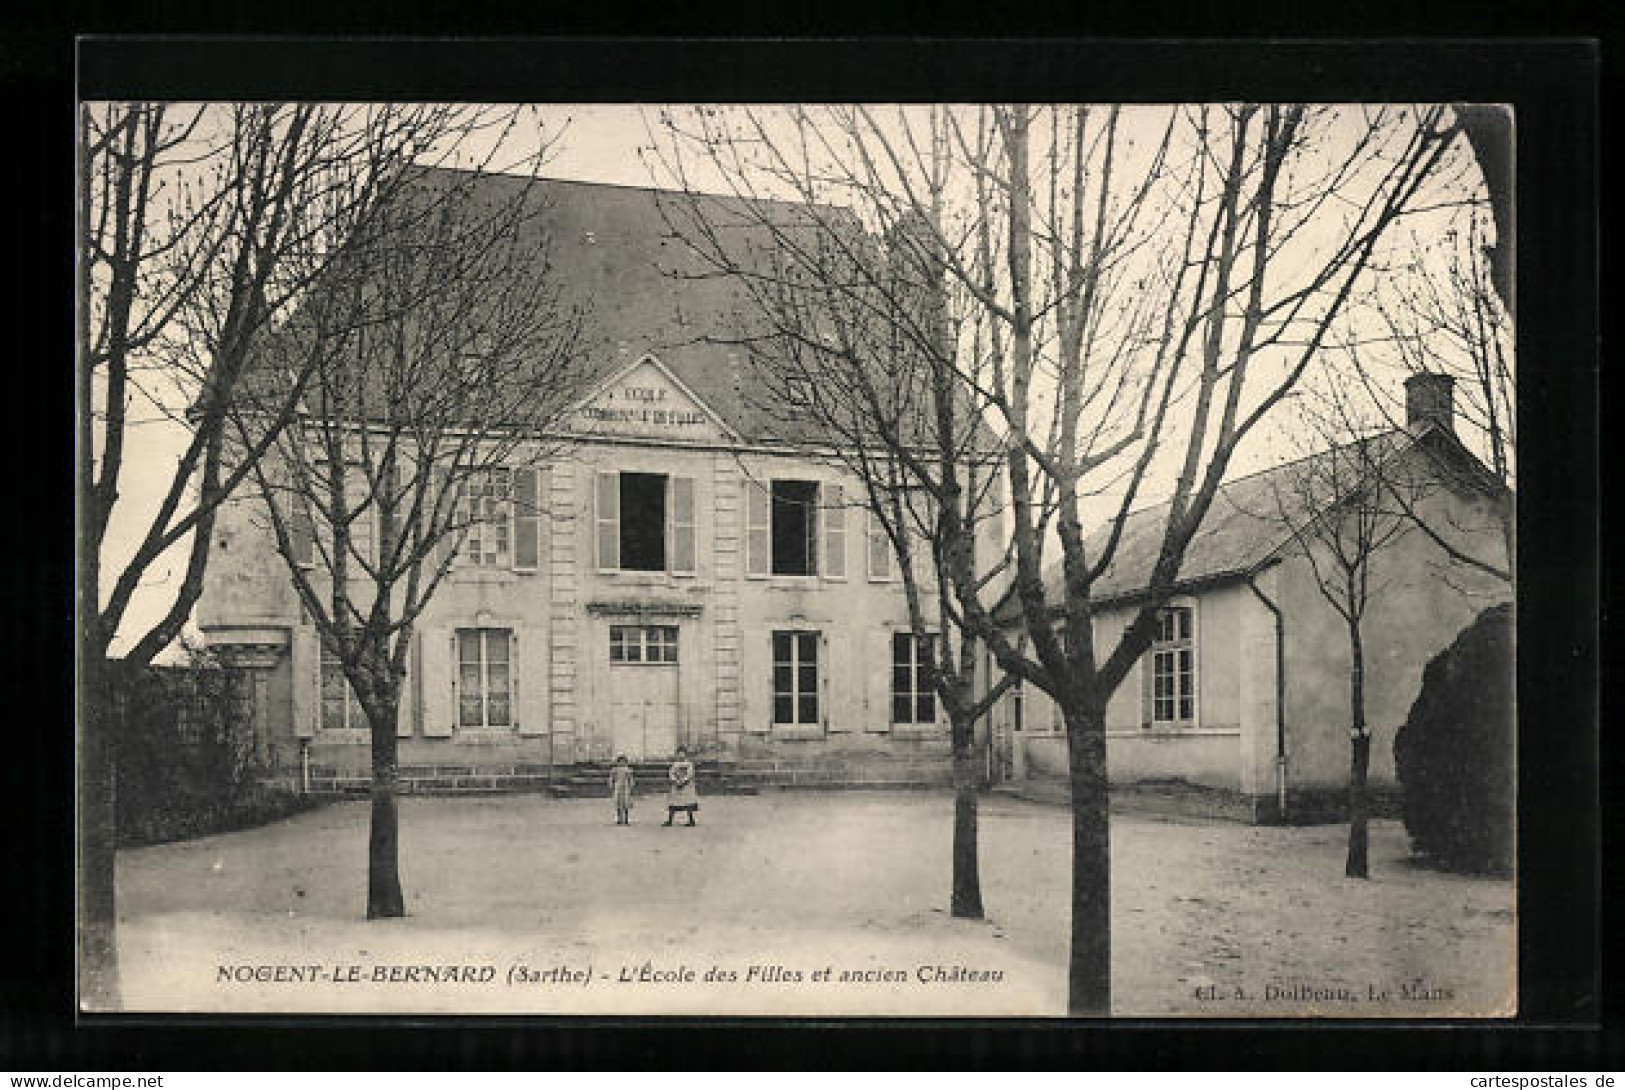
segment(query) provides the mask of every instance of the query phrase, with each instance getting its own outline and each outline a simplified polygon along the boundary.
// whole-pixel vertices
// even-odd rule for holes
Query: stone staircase
[[[607,762],[584,762],[558,768],[548,789],[556,798],[608,798],[611,764]],[[722,795],[755,795],[759,793],[759,786],[739,775],[737,768],[731,763],[711,761],[695,762],[697,791],[700,797]],[[635,777],[635,797],[665,795],[669,785],[669,762],[632,761]]]

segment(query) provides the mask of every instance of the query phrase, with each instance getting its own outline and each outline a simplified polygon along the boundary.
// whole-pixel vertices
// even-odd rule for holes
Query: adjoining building
[[[1172,598],[1160,609],[1155,641],[1110,700],[1107,711],[1108,766],[1114,790],[1181,797],[1181,804],[1259,821],[1310,820],[1337,815],[1344,805],[1349,772],[1349,651],[1344,621],[1318,590],[1314,569],[1281,516],[1279,496],[1306,467],[1291,463],[1223,484],[1186,554]],[[1379,806],[1396,791],[1392,740],[1420,689],[1423,668],[1484,608],[1512,597],[1507,583],[1469,565],[1450,563],[1440,547],[1419,529],[1386,544],[1370,560],[1375,592],[1364,623],[1367,716],[1371,737],[1369,780]],[[1367,440],[1385,481],[1404,481],[1419,494],[1414,513],[1461,551],[1501,568],[1507,565],[1498,512],[1506,498],[1503,487],[1454,435],[1450,378],[1423,373],[1407,381],[1407,424]],[[1028,686],[1008,692],[992,715],[995,749],[1009,775],[1036,791],[1063,792],[1068,769],[1064,731],[1055,703]],[[1163,504],[1130,514],[1111,566],[1095,586],[1097,647],[1111,647],[1141,605],[1169,511]],[[1310,456],[1323,460],[1339,456],[1333,449]]]
[[[737,288],[703,272],[670,227],[673,193],[549,180],[535,185],[542,210],[529,225],[567,302],[585,306],[582,343],[594,377],[562,432],[566,452],[545,463],[494,470],[467,490],[477,522],[415,630],[398,733],[402,783],[409,789],[482,789],[539,784],[575,765],[614,758],[666,760],[680,743],[703,760],[727,760],[760,782],[910,784],[949,782],[948,726],[921,665],[889,544],[858,501],[862,491],[814,430],[764,410],[752,393],[762,362],[727,342],[740,302]],[[214,650],[251,670],[261,761],[279,775],[302,775],[316,787],[361,785],[369,769],[368,725],[336,662],[325,656],[253,499],[238,497],[221,510],[197,621]],[[519,184],[496,176],[481,185]]]

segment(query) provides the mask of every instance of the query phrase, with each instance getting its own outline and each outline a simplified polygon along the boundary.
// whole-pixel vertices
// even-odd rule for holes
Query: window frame
[[[1148,677],[1142,696],[1149,701],[1149,714],[1142,716],[1146,729],[1153,731],[1179,731],[1200,729],[1200,675],[1197,604],[1191,600],[1183,599],[1170,602],[1157,610],[1157,630],[1144,658]],[[1184,632],[1180,633],[1176,624],[1173,636],[1164,636],[1165,619],[1184,617]],[[1159,695],[1159,682],[1165,677],[1169,679],[1168,696]],[[1166,706],[1172,716],[1160,715]],[[1181,653],[1185,656],[1185,666],[1180,665]],[[1188,702],[1188,715],[1183,713]]]
[[[825,710],[823,692],[824,669],[821,630],[803,629],[773,629],[770,634],[771,673],[769,678],[771,698],[771,720],[774,727],[788,729],[806,729],[823,726]],[[779,670],[782,662],[789,667],[790,687],[782,698],[779,683]],[[789,720],[779,716],[780,699],[789,699],[792,716]],[[788,639],[789,659],[780,659],[779,648],[781,638]],[[813,673],[810,691],[803,684],[803,670],[810,667]],[[802,716],[806,701],[811,699],[813,712],[810,718]],[[811,647],[812,655],[810,663],[803,657],[803,649]]]
[[[906,727],[934,726],[937,722],[939,702],[935,688],[926,675],[927,669],[921,651],[938,639],[936,632],[917,637],[911,630],[894,630],[892,636],[890,703],[889,709],[891,725]],[[907,673],[910,688],[905,692],[898,689],[899,669]],[[899,718],[897,714],[900,699],[907,702],[909,718]],[[907,648],[908,662],[899,662],[899,650]],[[922,710],[928,706],[929,714],[922,717]]]
[[[767,566],[769,575],[775,578],[816,579],[820,577],[823,530],[819,513],[824,494],[825,483],[814,478],[792,477],[775,477],[770,479],[767,490],[768,510]],[[776,491],[781,484],[809,485],[812,490],[810,499],[802,504],[805,520],[803,528],[808,571],[781,571],[778,566],[778,511],[781,505],[787,506],[798,501],[787,499],[780,501]]]
[[[492,626],[488,627],[458,627],[453,633],[454,728],[459,731],[511,731],[517,729],[517,645],[514,628]],[[463,637],[467,632],[478,635],[479,658],[477,662],[481,686],[479,695],[480,723],[464,723],[464,702],[468,698],[463,677]],[[507,723],[491,722],[491,704],[492,698],[491,669],[496,662],[489,653],[492,635],[501,634],[506,642],[506,657],[501,664],[507,667],[506,689]]]
[[[502,465],[469,470],[456,486],[454,519],[461,528],[455,556],[455,567],[465,571],[510,571],[514,569],[516,556],[516,536],[514,502],[514,467]],[[492,526],[498,548],[492,561],[471,558],[470,546],[485,541],[483,534],[476,528]],[[499,505],[494,517],[477,516],[473,504],[482,501]],[[490,495],[483,491],[477,494],[475,489],[487,490],[495,487],[489,481],[500,474],[505,478],[506,483],[501,495]]]
[[[329,650],[323,640],[321,644],[318,657],[318,689],[317,730],[323,732],[370,730],[370,722],[344,670],[340,658]],[[338,682],[344,695],[342,724],[334,725],[328,723],[327,681],[331,673],[336,673]]]
[[[674,666],[680,664],[680,626],[655,624],[611,624],[609,628],[608,661],[615,666]],[[636,655],[630,653],[635,649]]]

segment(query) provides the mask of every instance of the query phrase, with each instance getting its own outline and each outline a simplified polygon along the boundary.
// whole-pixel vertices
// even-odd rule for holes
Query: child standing
[[[616,825],[629,825],[629,816],[632,805],[632,797],[635,781],[635,774],[625,755],[619,755],[610,773],[610,787],[616,810]]]
[[[686,749],[680,746],[676,752],[676,757],[669,770],[670,787],[668,798],[668,817],[663,825],[670,826],[677,813],[687,811],[689,827],[695,825],[694,815],[698,807],[697,794],[694,782],[694,766],[689,762]]]

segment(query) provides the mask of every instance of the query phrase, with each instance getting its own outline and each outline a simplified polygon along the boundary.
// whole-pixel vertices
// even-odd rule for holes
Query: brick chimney
[[[1453,433],[1453,376],[1428,371],[1410,375],[1405,381],[1407,426],[1417,429],[1430,421]]]

